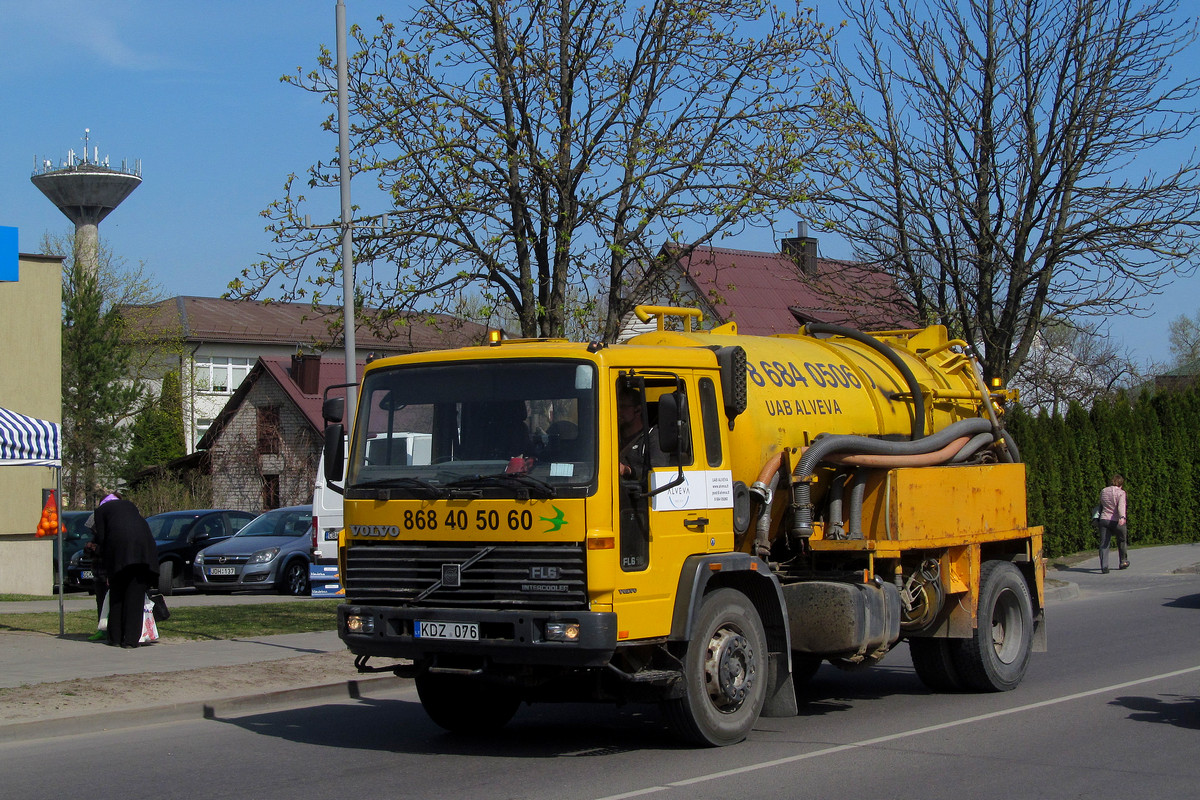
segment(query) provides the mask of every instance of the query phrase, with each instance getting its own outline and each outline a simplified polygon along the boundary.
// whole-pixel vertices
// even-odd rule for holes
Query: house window
[[[251,368],[251,359],[242,357],[208,356],[210,357],[198,359],[195,363],[197,387],[201,392],[227,395],[232,394],[245,378]]]
[[[213,423],[213,419],[209,418],[198,418],[195,422],[195,434],[193,447],[200,441],[207,432]]]
[[[274,509],[280,507],[280,486],[279,475],[274,474],[272,475],[264,475],[262,485],[262,507],[266,510]]]
[[[281,437],[280,418],[280,408],[276,404],[257,407],[257,447],[259,455],[272,454],[278,454],[280,450]]]

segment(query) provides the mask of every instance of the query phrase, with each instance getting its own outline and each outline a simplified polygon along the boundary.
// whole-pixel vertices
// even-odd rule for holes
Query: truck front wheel
[[[983,563],[981,568],[977,626],[971,638],[963,641],[952,652],[954,664],[965,687],[978,691],[1007,691],[1016,687],[1024,676],[1032,649],[1033,617],[1030,591],[1020,571],[1011,562],[994,560]]]
[[[667,722],[676,734],[687,741],[707,746],[723,746],[740,742],[747,736],[760,715],[766,697],[767,663],[766,635],[757,611],[744,595],[734,589],[720,589],[705,597],[695,623],[684,659],[684,695],[680,698],[666,701],[663,706]]]
[[[452,733],[469,734],[489,733],[500,729],[512,719],[520,705],[520,699],[515,692],[505,688],[455,675],[426,673],[416,678],[415,683],[419,698],[425,711],[435,724]]]

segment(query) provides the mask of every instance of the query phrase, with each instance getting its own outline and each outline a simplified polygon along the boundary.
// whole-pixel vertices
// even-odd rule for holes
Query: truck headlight
[[[579,638],[580,632],[580,625],[576,622],[547,622],[545,626],[545,640],[550,641],[573,642]]]
[[[346,619],[347,629],[349,633],[358,634],[370,634],[375,632],[374,620],[372,617],[363,615],[349,615]]]

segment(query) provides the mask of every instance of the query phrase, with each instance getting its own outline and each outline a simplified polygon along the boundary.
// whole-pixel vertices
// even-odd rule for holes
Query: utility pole
[[[345,420],[346,430],[352,433],[357,397],[356,385],[357,379],[355,344],[355,319],[354,308],[355,288],[353,254],[353,229],[350,187],[350,148],[348,102],[348,74],[346,44],[345,6],[342,0],[337,0],[336,11],[338,119],[339,125],[339,172],[341,211],[341,261],[343,276],[343,285],[345,368],[347,386]]]

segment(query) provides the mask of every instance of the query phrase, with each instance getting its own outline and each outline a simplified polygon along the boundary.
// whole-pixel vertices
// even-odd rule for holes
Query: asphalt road
[[[1200,574],[1097,574],[1082,568],[1067,577],[1081,587],[1078,596],[1049,606],[1049,653],[1035,654],[1025,682],[1014,692],[984,695],[933,695],[918,682],[902,647],[876,668],[847,673],[825,665],[812,683],[797,718],[763,720],[746,743],[718,750],[687,749],[671,741],[652,707],[527,706],[500,737],[473,740],[450,737],[428,722],[409,683],[385,695],[296,709],[17,743],[0,747],[0,784],[9,798],[53,798],[82,793],[97,798],[268,798],[335,797],[611,799],[633,797],[679,800],[746,798],[1066,798],[1193,797],[1200,785]]]

